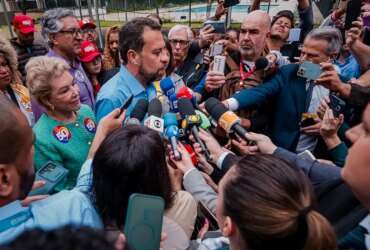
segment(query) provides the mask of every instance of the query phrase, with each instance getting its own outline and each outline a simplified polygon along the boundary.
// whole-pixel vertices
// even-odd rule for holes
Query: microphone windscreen
[[[180,88],[177,93],[176,96],[179,100],[181,98],[185,98],[191,100],[192,100],[193,96],[191,92],[188,88],[189,87],[183,86],[185,87]]]
[[[197,115],[195,114],[195,110],[193,106],[193,105],[189,99],[184,98],[180,98],[179,100],[178,98],[178,106],[179,112],[181,116],[181,117],[185,118],[186,116],[193,115]]]
[[[269,63],[268,59],[265,57],[262,57],[258,58],[255,62],[255,70],[262,70],[268,67]]]
[[[214,106],[215,106],[219,103],[221,102],[216,98],[215,97],[211,97],[207,99],[205,103],[205,107],[208,113],[210,113]]]
[[[170,90],[173,89],[173,92],[175,92],[175,87],[173,82],[171,78],[172,77],[167,77],[163,79],[160,82],[160,87],[164,93],[164,94],[168,96],[173,93],[166,93]]]
[[[154,98],[149,102],[148,109],[148,115],[150,116],[152,115],[158,117],[162,117],[162,104],[158,98]]]
[[[132,111],[130,115],[131,118],[135,118],[141,121],[143,120],[147,112],[148,106],[148,101],[144,99],[140,99],[136,104]]]
[[[229,110],[220,102],[219,102],[213,106],[211,110],[207,110],[207,112],[209,112],[212,118],[216,120],[217,121],[219,121],[220,117],[226,112]]]
[[[172,125],[178,126],[178,122],[177,119],[176,114],[170,112],[166,113],[163,117],[164,121],[164,127],[166,128],[170,126],[174,126]]]

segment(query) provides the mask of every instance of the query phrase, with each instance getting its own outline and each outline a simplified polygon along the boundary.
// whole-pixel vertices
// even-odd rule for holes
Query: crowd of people
[[[370,2],[363,0],[359,16],[350,21],[352,1],[341,0],[319,26],[314,25],[311,0],[298,0],[297,10],[282,10],[271,18],[267,12],[260,10],[260,0],[253,1],[239,29],[220,27],[228,10],[220,0],[215,13],[199,31],[181,23],[165,31],[160,16],[154,14],[130,20],[121,27],[113,26],[106,30],[103,49],[98,47],[96,24],[89,18],[78,19],[71,10],[60,8],[47,10],[40,18],[42,41],[35,40],[35,20],[28,15],[15,15],[12,23],[16,37],[10,40],[0,39],[0,249],[156,249],[160,249],[275,250],[292,249],[299,250],[370,249],[370,71],[370,25]],[[139,220],[153,225],[158,212],[160,219],[159,232],[131,231],[127,225]],[[159,198],[163,205],[162,213],[155,209],[155,203],[134,203],[135,194]],[[151,234],[161,236],[153,239]]]

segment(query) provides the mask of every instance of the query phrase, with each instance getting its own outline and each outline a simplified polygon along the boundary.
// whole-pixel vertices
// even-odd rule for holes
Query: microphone
[[[197,101],[196,98],[193,93],[191,89],[185,86],[179,89],[176,95],[176,97],[177,99],[184,98],[191,100],[192,104],[195,106],[197,105]]]
[[[211,97],[206,101],[205,106],[207,111],[218,123],[227,133],[234,132],[240,136],[242,138],[247,141],[248,141],[244,134],[248,132],[240,125],[240,118],[233,112],[228,110],[220,101],[213,97]]]
[[[169,97],[168,97],[170,109],[171,112],[178,113],[178,100],[176,96],[176,93],[171,94]]]
[[[204,113],[199,110],[195,110],[195,113],[200,116],[201,120],[201,122],[200,127],[205,130],[207,130],[211,127],[211,123],[208,118]]]
[[[181,126],[183,129],[187,129],[190,130],[195,139],[197,143],[199,143],[208,161],[209,160],[211,159],[210,154],[203,141],[200,139],[198,125],[199,127],[201,123],[201,119],[200,116],[195,113],[195,110],[190,100],[183,98],[182,98],[178,100],[178,106],[180,114],[183,119]]]
[[[262,70],[266,71],[270,69],[271,67],[271,65],[269,61],[266,57],[262,57],[258,58],[255,62],[255,69],[254,69],[255,71]]]
[[[175,86],[170,76],[168,76],[160,81],[160,87],[165,95],[168,97],[172,96],[171,95],[176,93]]]
[[[130,115],[130,118],[126,121],[125,125],[141,125],[141,122],[144,118],[148,108],[148,101],[144,99],[140,99],[136,104],[133,109]]]
[[[158,98],[154,98],[149,102],[148,109],[148,117],[145,119],[144,124],[145,126],[154,130],[160,133],[163,133],[164,129],[164,122],[162,118],[162,104]]]
[[[164,129],[165,138],[166,136],[169,140],[176,160],[181,160],[181,154],[178,150],[177,147],[177,143],[179,136],[179,132],[178,123],[177,119],[176,114],[170,112],[165,114],[163,118],[165,130]]]

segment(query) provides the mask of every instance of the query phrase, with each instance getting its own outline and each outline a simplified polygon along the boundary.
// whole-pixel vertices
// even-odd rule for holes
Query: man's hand
[[[205,48],[207,47],[213,42],[215,33],[214,32],[214,28],[210,25],[208,25],[204,27],[200,30],[199,39],[199,47],[201,48]]]
[[[178,150],[180,153],[182,157],[181,156],[181,160],[176,160],[173,152],[174,151],[170,151],[170,159],[173,164],[179,169],[181,170],[184,175],[188,170],[194,168],[191,158],[188,152],[181,142],[180,144],[180,141],[177,145]]]
[[[361,18],[358,18],[358,20],[353,22],[352,21],[352,26],[346,33],[346,45],[351,49],[356,42],[361,40],[361,35],[363,28],[363,22]]]
[[[215,13],[215,18],[218,20],[224,15],[227,13],[228,9],[226,8],[224,8],[224,1],[222,0],[218,2]]]
[[[28,207],[31,203],[37,201],[47,198],[50,195],[35,195],[33,196],[28,196],[23,200],[21,201],[21,205],[24,207]],[[39,181],[35,181],[32,187],[31,191],[32,191],[39,188],[43,187],[46,183],[45,181],[41,180]]]
[[[218,89],[224,85],[226,81],[225,75],[222,73],[214,71],[209,71],[206,77],[205,87],[206,91],[210,92],[214,90]]]
[[[250,141],[254,142],[257,144],[254,146],[249,146],[249,150],[251,153],[255,152],[259,152],[258,151],[265,154],[273,154],[274,152],[277,148],[277,146],[273,144],[269,137],[265,135],[250,132],[245,134],[246,138]]]
[[[318,106],[317,113],[318,117],[322,120],[324,117],[326,111],[329,107],[330,100],[328,96],[326,96],[321,102],[319,108]]]
[[[315,82],[315,83],[323,86],[335,92],[340,92],[344,84],[340,79],[332,63],[320,63],[321,67],[323,71],[323,72],[320,76]]]
[[[327,108],[325,114],[321,123],[320,134],[323,138],[332,138],[337,135],[337,133],[344,120],[344,117],[341,113],[338,118],[334,117],[333,112],[330,108]]]

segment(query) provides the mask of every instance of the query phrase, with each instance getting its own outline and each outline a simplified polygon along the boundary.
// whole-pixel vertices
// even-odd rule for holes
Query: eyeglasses
[[[60,30],[59,33],[63,33],[72,35],[74,37],[78,36],[76,35],[80,35],[82,34],[82,30],[78,28],[72,28],[74,29],[64,30]]]
[[[89,28],[85,28],[87,29],[83,29],[81,30],[83,34],[91,33],[95,33],[96,32],[95,29]]]
[[[172,45],[175,45],[180,44],[178,45],[185,47],[183,46],[187,46],[189,43],[189,41],[183,40],[171,39],[170,42]]]

